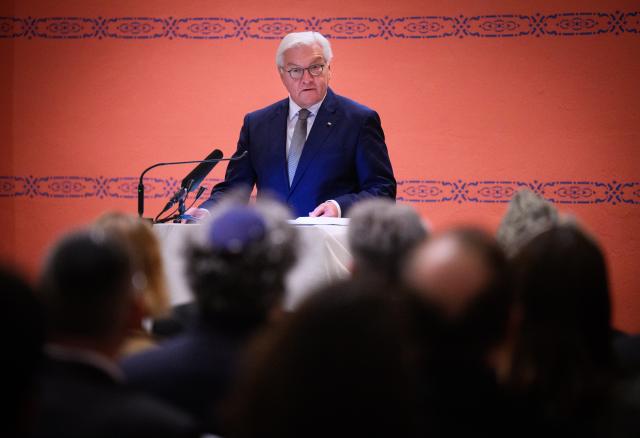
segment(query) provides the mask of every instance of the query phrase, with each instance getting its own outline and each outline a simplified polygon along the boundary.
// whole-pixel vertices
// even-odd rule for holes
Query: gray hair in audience
[[[233,319],[259,323],[266,318],[270,309],[279,304],[284,296],[286,275],[296,261],[298,241],[296,230],[286,221],[292,217],[287,208],[278,202],[263,198],[248,206],[240,200],[243,196],[237,193],[229,195],[212,210],[208,226],[203,227],[208,233],[208,237],[192,242],[187,249],[187,275],[201,314],[205,319],[209,317]],[[233,223],[236,219],[249,221],[249,228],[256,228],[255,232]]]
[[[513,256],[529,241],[534,237],[559,222],[559,216],[555,207],[550,203],[540,196],[529,190],[524,189],[516,193],[510,202],[506,213],[502,220],[496,235],[497,240],[509,257]]]
[[[374,198],[357,203],[350,212],[350,223],[348,233],[348,240],[354,260],[354,266],[356,274],[364,272],[368,275],[373,275],[393,282],[399,278],[402,266],[410,252],[428,237],[428,229],[414,208],[410,206],[396,203],[388,199],[382,198]]]

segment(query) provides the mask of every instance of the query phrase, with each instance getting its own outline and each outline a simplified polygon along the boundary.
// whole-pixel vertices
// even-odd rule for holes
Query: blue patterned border
[[[25,176],[0,176],[0,197],[56,198],[96,198],[100,199],[107,198],[137,198],[138,177],[115,177],[47,176],[41,177]],[[146,177],[145,182],[145,198],[167,198],[173,195],[179,188],[179,181],[172,177],[168,178],[156,178]],[[221,179],[205,179],[201,185],[209,188],[216,184]]]
[[[564,181],[500,181],[484,180],[480,181],[400,180],[398,184],[397,201],[413,203],[507,203],[517,190],[526,189],[531,190],[553,203],[562,204],[583,204],[640,205],[640,182]],[[136,199],[138,177],[116,177],[48,176],[39,177],[29,176],[0,176],[0,197],[25,198],[63,198],[67,199],[112,198]],[[145,198],[169,198],[178,188],[180,182],[171,176],[170,178],[145,178]],[[210,188],[221,180],[214,178],[204,180],[202,185]]]
[[[457,203],[507,203],[518,190],[529,189],[551,202],[559,204],[585,204],[640,205],[640,182],[621,182],[613,181],[609,182],[587,181],[549,181],[545,182],[537,181],[472,181],[404,180],[398,182],[398,201],[424,203],[452,202]]]
[[[177,39],[209,40],[222,39],[279,39],[289,32],[307,30],[318,31],[332,39],[407,39],[478,38],[557,37],[640,34],[640,11],[610,11],[606,12],[569,12],[546,14],[500,14],[468,16],[345,17],[309,18],[279,17],[236,18],[228,17],[115,17],[111,18],[63,17],[0,17],[0,38],[53,39]]]

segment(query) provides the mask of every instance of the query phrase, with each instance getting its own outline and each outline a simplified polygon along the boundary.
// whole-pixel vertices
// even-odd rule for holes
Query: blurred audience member
[[[133,269],[129,253],[121,242],[98,230],[76,232],[63,238],[53,250],[44,268],[41,281],[41,293],[50,330],[50,338],[45,350],[47,359],[42,375],[39,414],[35,427],[35,437],[174,437],[193,436],[194,426],[189,418],[175,409],[148,397],[131,391],[121,383],[121,372],[114,361],[128,335],[132,322],[139,322],[138,294],[142,293],[145,283],[143,274]]]
[[[389,285],[398,284],[402,268],[410,252],[426,239],[428,230],[415,209],[408,205],[398,204],[391,200],[382,198],[374,198],[357,203],[350,212],[350,222],[348,232],[348,239],[353,257],[353,270],[356,277],[367,278],[373,281],[381,281]]]
[[[504,334],[504,328],[508,318],[512,297],[508,264],[504,253],[493,238],[482,231],[470,228],[459,228],[437,235],[424,244],[413,254],[405,272],[408,284],[416,288],[427,302],[436,307],[447,317],[453,320],[467,316],[479,307],[488,314],[481,313],[484,319],[480,325],[486,332],[491,327],[491,333],[487,333],[488,343],[494,342]]]
[[[179,406],[194,415],[201,423],[203,431],[218,434],[217,405],[226,392],[236,370],[238,352],[255,332],[266,324],[272,316],[278,312],[285,288],[285,276],[295,261],[296,238],[295,229],[286,222],[289,217],[287,210],[279,204],[262,200],[252,206],[241,205],[229,199],[218,204],[212,212],[211,221],[201,242],[193,242],[187,252],[187,277],[196,300],[196,321],[185,333],[169,340],[158,348],[124,359],[123,366],[128,382]]]
[[[2,348],[7,353],[3,355],[2,392],[3,419],[0,434],[5,437],[23,437],[28,435],[34,419],[35,375],[42,359],[42,348],[44,344],[44,324],[42,310],[31,287],[20,277],[4,268],[0,268],[0,308],[3,312],[3,317],[0,321],[0,332],[2,336]]]
[[[514,256],[523,245],[536,235],[545,230],[558,223],[559,217],[557,210],[553,205],[540,196],[529,190],[525,189],[517,192],[511,200],[497,232],[497,239],[504,249],[509,257]]]
[[[424,353],[422,392],[424,399],[425,422],[429,436],[472,436],[488,433],[499,436],[510,435],[509,421],[520,415],[499,384],[496,374],[497,361],[506,339],[512,300],[511,281],[506,256],[492,237],[483,232],[472,229],[456,229],[432,237],[413,254],[406,271],[406,280],[417,292],[416,315],[423,339]]]
[[[575,225],[569,223],[551,228],[535,237],[521,249],[514,262],[517,284],[517,301],[522,317],[516,345],[510,381],[512,387],[532,402],[532,408],[538,411],[550,429],[559,434],[579,436],[637,436],[638,428],[627,430],[627,426],[621,427],[619,421],[626,423],[629,418],[621,415],[621,411],[634,408],[618,404],[618,399],[611,399],[614,368],[611,340],[612,334],[610,314],[611,307],[605,259],[598,245]],[[640,419],[637,411],[634,417]]]
[[[198,316],[196,305],[193,301],[189,301],[172,306],[168,315],[152,319],[150,330],[153,337],[162,340],[181,334],[189,327]]]
[[[617,363],[623,376],[630,377],[640,377],[640,334],[626,335],[628,334],[618,333],[618,335],[614,338],[613,345]]]
[[[159,243],[148,222],[135,216],[122,213],[111,212],[103,215],[94,223],[94,228],[101,230],[123,241],[130,250],[132,259],[136,262],[146,279],[146,284],[142,292],[138,296],[141,301],[140,305],[142,309],[142,318],[156,318],[167,314],[169,310],[169,298],[165,282],[165,276]],[[126,355],[144,350],[155,345],[155,340],[142,326],[142,321],[132,330],[123,347],[121,354]]]
[[[225,436],[237,438],[413,437],[417,434],[415,386],[416,382],[415,350],[410,329],[410,315],[399,294],[390,295],[386,289],[376,290],[364,289],[354,280],[327,286],[313,294],[281,324],[273,327],[254,343],[228,407],[228,429]]]

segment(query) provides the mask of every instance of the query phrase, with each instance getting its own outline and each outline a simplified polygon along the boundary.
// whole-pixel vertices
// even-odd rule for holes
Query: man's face
[[[294,102],[303,108],[307,108],[321,101],[324,97],[328,87],[330,76],[330,70],[324,58],[322,49],[319,44],[314,44],[310,46],[304,45],[292,47],[284,52],[283,61],[284,67],[279,69],[281,79]],[[317,76],[312,76],[308,70],[304,70],[302,76],[298,79],[293,79],[288,72],[290,70],[294,68],[307,68],[313,65],[320,65],[325,65],[321,73]]]

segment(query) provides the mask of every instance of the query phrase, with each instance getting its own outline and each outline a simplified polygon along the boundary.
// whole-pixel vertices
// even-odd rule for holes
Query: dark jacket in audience
[[[27,436],[34,419],[33,405],[35,394],[34,378],[42,360],[42,347],[45,338],[44,323],[42,309],[30,285],[23,280],[19,275],[7,268],[0,266],[0,308],[4,312],[0,322],[0,343],[4,351],[2,365],[0,402],[3,407],[0,416],[0,435],[7,438]]]
[[[142,390],[167,401],[190,413],[201,425],[202,430],[219,432],[216,409],[219,402],[226,394],[235,371],[238,351],[245,344],[250,332],[239,328],[219,326],[199,321],[193,324],[181,335],[167,341],[157,348],[127,358],[121,363],[128,383],[135,388]]]
[[[106,369],[85,361],[50,359],[46,362],[41,379],[41,396],[37,410],[40,414],[33,436],[39,438],[52,437],[77,438],[149,437],[160,438],[197,437],[197,430],[192,420],[172,407],[129,389],[114,375]]]
[[[614,338],[613,345],[616,362],[621,372],[628,377],[640,376],[640,335],[628,335],[620,333]]]

